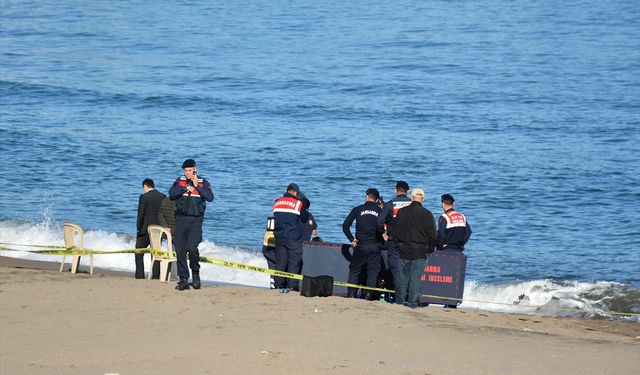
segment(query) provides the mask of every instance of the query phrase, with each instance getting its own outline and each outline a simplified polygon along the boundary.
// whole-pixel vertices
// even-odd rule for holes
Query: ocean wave
[[[552,316],[569,316],[587,318],[614,318],[640,322],[640,316],[618,316],[608,312],[640,314],[640,290],[624,284],[607,281],[582,282],[578,281],[562,281],[550,279],[540,279],[513,283],[495,284],[483,284],[472,280],[466,282],[463,302],[461,308],[500,312]],[[0,242],[25,245],[46,245],[63,246],[64,242],[61,225],[54,223],[45,215],[45,221],[38,223],[10,220],[0,220]],[[268,288],[270,283],[268,275],[260,274],[203,263],[200,270],[202,279],[207,282],[218,282]],[[267,267],[266,261],[260,253],[240,247],[220,245],[204,240],[199,247],[201,256],[224,260],[261,267]],[[132,236],[98,230],[85,230],[84,247],[88,249],[112,251],[135,248],[135,240]],[[107,269],[125,271],[134,272],[134,259],[132,254],[114,254],[94,256],[94,266]],[[60,262],[60,256],[43,255],[26,252],[0,251],[0,255],[19,258],[55,262]],[[87,268],[89,262],[89,257],[83,256],[80,264]],[[148,255],[145,262],[148,268],[149,262]]]
[[[64,240],[61,226],[47,220],[37,224],[20,221],[12,220],[8,221],[0,221],[0,242],[5,243],[24,245],[39,245],[64,246]],[[202,280],[206,282],[218,282],[239,284],[260,287],[269,287],[269,276],[262,274],[221,267],[210,264],[203,264],[200,271]],[[200,255],[203,256],[262,267],[268,267],[263,255],[238,247],[218,245],[212,242],[204,241],[199,245]],[[113,251],[135,248],[135,240],[132,236],[97,230],[86,230],[84,234],[84,248],[94,250]],[[131,271],[132,277],[135,270],[134,254],[114,254],[112,255],[94,255],[94,266],[106,269],[124,271]],[[44,255],[19,251],[0,251],[0,255],[25,259],[53,262],[59,262],[62,257],[54,255]],[[84,255],[81,259],[81,266],[88,267],[89,263],[89,257]],[[150,255],[145,255],[145,267],[149,267]]]
[[[513,283],[497,284],[481,284],[474,281],[465,282],[464,301],[461,305],[462,308],[478,309],[502,312],[554,316],[568,316],[590,318],[621,318],[627,320],[640,321],[640,316],[611,314],[610,312],[633,314],[640,314],[640,291],[624,284],[606,281],[581,282],[577,281],[558,281],[550,279],[540,279]]]

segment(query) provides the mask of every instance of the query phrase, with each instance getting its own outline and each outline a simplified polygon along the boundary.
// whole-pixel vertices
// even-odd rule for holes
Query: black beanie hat
[[[195,160],[191,159],[188,159],[183,162],[182,166],[183,170],[185,168],[189,168],[196,167],[196,163]]]

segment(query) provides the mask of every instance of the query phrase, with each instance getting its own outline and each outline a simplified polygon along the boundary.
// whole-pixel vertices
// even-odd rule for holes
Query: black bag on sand
[[[308,276],[303,276],[302,282],[302,286],[300,290],[300,295],[307,297],[324,297],[331,296],[333,292],[334,277],[326,275],[321,276],[312,277]]]

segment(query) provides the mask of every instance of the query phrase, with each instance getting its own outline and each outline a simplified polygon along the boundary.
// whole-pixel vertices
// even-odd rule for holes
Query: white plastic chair
[[[83,250],[83,238],[84,234],[82,229],[77,225],[72,223],[64,222],[63,229],[65,245],[68,249],[72,247],[77,250]],[[80,255],[72,255],[71,269],[71,273],[77,273],[81,257]],[[90,259],[90,274],[93,274],[93,255],[89,255]],[[63,272],[64,267],[66,258],[65,254],[61,262],[60,272]]]
[[[160,262],[160,281],[165,282],[169,280],[169,264],[173,262],[177,262],[177,260],[173,250],[172,236],[169,228],[164,227],[157,225],[149,225],[147,229],[150,240],[151,261],[148,279],[152,279],[152,273],[154,262]],[[167,239],[167,249],[166,251],[162,249],[162,238],[164,234]]]

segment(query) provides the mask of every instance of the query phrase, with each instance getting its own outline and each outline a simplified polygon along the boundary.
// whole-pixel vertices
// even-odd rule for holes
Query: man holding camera
[[[202,239],[202,226],[206,205],[206,201],[211,202],[214,198],[209,182],[204,178],[197,176],[196,163],[193,159],[186,159],[182,165],[184,175],[176,179],[169,191],[170,199],[176,201],[176,224],[173,236],[177,257],[179,282],[175,288],[180,291],[189,289],[189,270],[187,266],[187,252],[189,256],[189,264],[192,271],[192,285],[194,289],[200,289],[201,285],[199,273],[199,255],[198,246]]]

